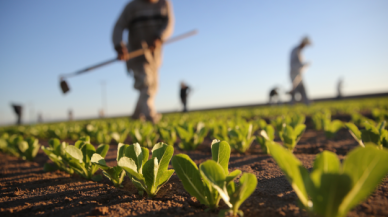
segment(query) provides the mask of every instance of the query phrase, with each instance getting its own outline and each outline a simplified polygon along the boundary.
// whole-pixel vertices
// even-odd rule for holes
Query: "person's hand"
[[[162,42],[160,38],[158,38],[154,40],[152,44],[151,44],[149,48],[152,52],[156,49],[160,48],[162,46]]]
[[[128,50],[124,43],[120,43],[122,44],[116,46],[115,49],[117,53],[118,56],[117,59],[124,61],[128,59],[129,57]]]

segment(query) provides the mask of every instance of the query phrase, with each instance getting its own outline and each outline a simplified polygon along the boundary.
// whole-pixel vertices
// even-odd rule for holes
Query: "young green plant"
[[[253,134],[253,125],[250,123],[241,123],[241,124],[235,127],[228,132],[230,144],[234,149],[241,153],[245,153],[249,148],[251,144],[255,138],[252,134]]]
[[[268,148],[266,144],[274,140],[275,135],[275,131],[273,127],[270,125],[268,125],[264,127],[263,130],[260,131],[260,135],[256,137],[257,142],[259,143],[262,150],[264,154],[268,154],[270,153]]]
[[[281,133],[279,133],[280,138],[283,142],[283,144],[286,148],[292,152],[300,139],[306,128],[307,127],[303,124],[299,124],[294,128],[288,125],[285,125],[284,123],[283,129]]]
[[[240,205],[251,195],[256,187],[257,181],[256,177],[252,174],[243,174],[240,180],[240,185],[236,186],[234,180],[241,174],[241,170],[236,170],[230,173],[229,172],[228,167],[230,155],[230,147],[228,143],[217,140],[213,140],[211,148],[212,152],[212,160],[208,160],[198,166],[191,160],[189,156],[182,154],[175,155],[172,160],[172,164],[186,191],[191,195],[197,198],[199,202],[207,206],[211,209],[217,208],[221,197],[230,209],[221,211],[221,215],[230,212],[235,215],[243,213],[239,209]]]
[[[351,123],[352,122],[346,123],[345,124],[345,125],[349,130],[350,133],[353,137],[359,144],[359,145],[363,147],[365,146],[364,144],[372,143],[372,144],[376,145],[380,148],[384,148],[382,147],[388,148],[388,132],[385,128],[386,123],[387,122],[383,121],[379,123],[377,127],[374,126],[368,122],[364,122],[365,129],[364,129],[360,131],[355,124]]]
[[[174,151],[173,146],[168,145],[164,143],[159,143],[155,145],[152,150],[152,158],[148,160],[148,149],[141,147],[137,142],[135,144],[126,148],[124,156],[120,158],[118,162],[118,166],[125,170],[130,176],[134,184],[138,189],[141,196],[145,190],[149,198],[154,197],[163,185],[166,184],[174,172],[174,170],[168,170],[168,166]]]
[[[91,159],[91,162],[103,171],[103,175],[109,179],[110,180],[111,180],[115,187],[123,187],[122,184],[123,181],[125,176],[125,170],[123,170],[120,166],[116,166],[112,167],[107,166],[105,159],[99,154],[98,153],[94,153]],[[119,143],[118,146],[116,161],[118,161],[124,156],[125,150],[130,146],[128,145],[124,145],[123,143]]]
[[[379,150],[374,146],[360,147],[353,150],[348,154],[341,165],[340,160],[333,152],[325,151],[317,155],[314,163],[312,172],[309,174],[308,170],[304,168],[301,162],[290,152],[277,144],[269,144],[271,154],[291,185],[299,199],[301,206],[314,216],[331,217],[343,217],[355,206],[367,198],[372,193],[388,172],[388,167],[386,163],[388,160],[388,150]]]

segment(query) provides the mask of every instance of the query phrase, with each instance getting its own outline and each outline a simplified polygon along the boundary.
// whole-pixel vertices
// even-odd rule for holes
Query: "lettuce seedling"
[[[312,116],[313,123],[316,130],[323,130],[324,128],[324,124],[325,120],[331,120],[331,114],[330,110],[326,110],[322,112],[317,112],[313,115]]]
[[[152,125],[142,125],[140,126],[142,127],[133,129],[130,134],[131,134],[132,139],[135,143],[139,143],[141,146],[145,147],[152,148],[155,143],[156,145],[157,140],[159,139],[159,135],[158,134],[154,132],[154,129]]]
[[[231,216],[229,215],[235,216],[239,215],[241,217],[243,216],[243,213],[239,208],[244,201],[253,193],[256,188],[257,184],[257,179],[255,175],[253,174],[247,173],[243,173],[239,181],[239,183],[237,186],[233,181],[229,181],[227,177],[226,181],[227,183],[228,194],[230,198],[230,205],[231,205],[229,210],[221,210],[220,212],[220,216]]]
[[[91,162],[91,157],[92,159],[93,154],[97,153],[104,158],[108,152],[110,146],[102,144],[96,149],[94,147],[90,142],[90,137],[86,137],[77,141],[74,146],[70,145],[66,146],[65,150],[68,156],[68,161],[71,168],[77,173],[86,179],[90,179],[96,181],[100,181],[102,177],[101,175],[93,175],[98,169],[99,167]]]
[[[111,133],[111,136],[112,138],[117,144],[124,143],[130,131],[130,129],[129,128],[125,128],[121,130],[120,131]]]
[[[33,161],[39,150],[40,146],[38,139],[37,139],[33,137],[28,137],[25,141],[21,135],[16,135],[16,134],[10,137],[9,138],[7,133],[5,136],[4,134],[0,140],[0,150],[11,155],[18,157],[20,157],[25,160],[32,161]]]
[[[95,181],[101,180],[101,175],[93,175],[98,169],[97,165],[93,165],[91,162],[91,158],[94,153],[98,153],[103,157],[105,157],[109,149],[109,145],[101,145],[96,149],[90,143],[90,137],[84,137],[76,142],[75,145],[70,145],[64,142],[62,143],[57,139],[53,139],[49,141],[49,147],[42,147],[42,149],[55,164],[58,168],[53,167],[49,164],[45,164],[44,169],[46,171],[51,171],[57,169],[57,168],[64,171],[72,175],[75,172],[87,179],[91,179]]]
[[[345,125],[349,130],[350,133],[357,142],[363,147],[365,146],[364,144],[372,143],[372,144],[376,145],[381,148],[383,147],[388,148],[388,132],[385,128],[386,123],[387,122],[383,121],[379,123],[377,127],[374,126],[368,122],[364,122],[365,129],[360,131],[357,127],[357,126],[350,122],[345,124]]]
[[[324,119],[323,122],[323,127],[325,134],[326,137],[329,138],[334,138],[334,137],[339,130],[343,127],[343,125],[342,121],[338,120],[332,120],[332,121],[329,119]]]
[[[125,175],[125,170],[124,170],[119,166],[110,167],[106,165],[106,161],[105,160],[100,154],[96,153],[94,153],[91,159],[92,164],[96,165],[98,167],[103,171],[103,175],[109,179],[110,180],[111,180],[115,187],[124,187],[121,185],[124,179]],[[123,143],[119,143],[118,145],[117,156],[116,161],[119,161],[125,154],[126,149],[130,146],[128,145],[124,145]]]
[[[29,161],[33,161],[38,152],[41,145],[39,143],[38,139],[37,139],[33,137],[30,137],[25,140],[19,141],[18,140],[17,146],[19,150],[20,156],[24,159],[28,160]]]
[[[275,132],[274,128],[270,125],[268,125],[264,127],[263,130],[260,131],[260,135],[256,137],[257,142],[259,143],[264,154],[269,154],[269,150],[267,146],[267,143],[273,141],[275,136]]]
[[[245,124],[241,123],[240,125],[235,127],[228,132],[230,144],[236,150],[241,153],[245,153],[249,148],[255,137],[252,136],[253,132],[252,128],[253,128],[252,124]]]
[[[199,122],[196,127],[194,132],[194,128],[192,124],[185,124],[187,125],[181,127],[177,125],[176,129],[181,140],[181,142],[179,145],[180,148],[184,150],[194,150],[201,144],[208,133],[208,130],[202,122]]]
[[[296,145],[300,139],[305,130],[306,126],[303,124],[299,124],[294,128],[292,128],[292,127],[288,125],[285,125],[284,124],[282,133],[279,134],[280,138],[283,142],[283,144],[288,150],[293,151]]]
[[[69,174],[73,174],[74,170],[70,167],[68,158],[69,158],[66,152],[66,147],[69,145],[65,142],[60,143],[59,139],[55,138],[49,140],[49,147],[47,147],[41,146],[41,148],[44,152],[49,158],[50,160],[54,162],[55,166],[50,165],[49,163],[45,163],[44,168],[44,172],[54,171],[58,169],[62,171],[64,171]]]
[[[186,191],[192,196],[196,197],[199,202],[207,206],[211,209],[217,208],[221,197],[230,209],[221,211],[220,216],[230,212],[234,215],[240,214],[241,217],[243,212],[239,210],[240,205],[252,194],[256,187],[257,180],[254,174],[243,174],[238,185],[234,184],[234,180],[241,174],[241,170],[236,170],[230,173],[229,172],[228,167],[230,155],[230,147],[228,143],[217,140],[213,140],[211,148],[212,152],[212,160],[208,160],[198,166],[191,160],[189,156],[182,154],[175,155],[172,160],[172,164]]]
[[[342,165],[337,156],[333,153],[328,151],[324,151],[316,156],[314,163],[312,172],[310,174],[298,159],[293,154],[277,144],[269,145],[271,154],[291,185],[299,199],[301,206],[316,215],[324,217],[343,217],[355,206],[367,198],[372,193],[382,180],[388,174],[388,168],[386,164],[388,161],[388,150],[379,150],[374,146],[367,146],[364,148],[360,147],[353,150],[347,155]]]
[[[163,142],[168,143],[166,144],[171,145],[173,146],[177,139],[176,131],[175,131],[174,127],[166,127],[164,128],[159,128],[159,133],[161,138]]]
[[[199,202],[207,206],[211,209],[217,208],[221,197],[225,199],[227,204],[231,206],[230,201],[229,203],[230,198],[227,191],[227,184],[235,179],[241,172],[240,170],[236,170],[230,173],[229,172],[228,167],[230,155],[230,147],[228,143],[217,140],[213,140],[211,148],[212,152],[212,160],[209,160],[201,164],[198,168],[188,155],[182,154],[175,155],[172,159],[172,164],[186,191],[192,196],[196,197]],[[227,183],[226,180],[230,181]]]
[[[164,143],[159,143],[154,146],[152,150],[152,158],[147,161],[148,157],[148,149],[142,149],[138,143],[136,143],[133,145],[128,147],[125,151],[125,156],[121,157],[118,162],[118,166],[125,170],[131,177],[133,182],[138,189],[141,196],[145,190],[149,198],[154,197],[162,186],[167,183],[170,178],[174,172],[174,170],[168,170],[168,166],[174,151],[173,146],[168,145]]]
[[[4,134],[0,139],[0,150],[3,152],[16,157],[20,157],[20,154],[18,149],[17,144],[19,141],[23,141],[23,137],[16,134],[14,134],[10,136],[7,135],[9,134]]]

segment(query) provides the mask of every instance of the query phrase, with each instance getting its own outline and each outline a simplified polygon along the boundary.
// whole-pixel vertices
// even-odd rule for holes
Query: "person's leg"
[[[298,92],[301,94],[302,98],[301,100],[307,105],[311,104],[310,103],[309,99],[308,99],[307,95],[303,82],[299,82],[301,83],[298,86]]]

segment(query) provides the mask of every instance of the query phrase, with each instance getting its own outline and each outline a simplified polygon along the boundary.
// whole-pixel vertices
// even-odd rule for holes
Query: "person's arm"
[[[129,3],[124,9],[120,16],[119,17],[114,27],[112,37],[112,41],[115,49],[118,55],[118,59],[122,60],[126,60],[128,55],[128,51],[126,46],[123,40],[122,39],[124,30],[129,27],[129,22],[131,18],[131,3]]]
[[[165,27],[161,30],[160,35],[159,37],[161,41],[164,41],[168,39],[172,34],[173,33],[175,20],[173,12],[172,3],[168,0],[166,0],[167,8],[167,21]]]

